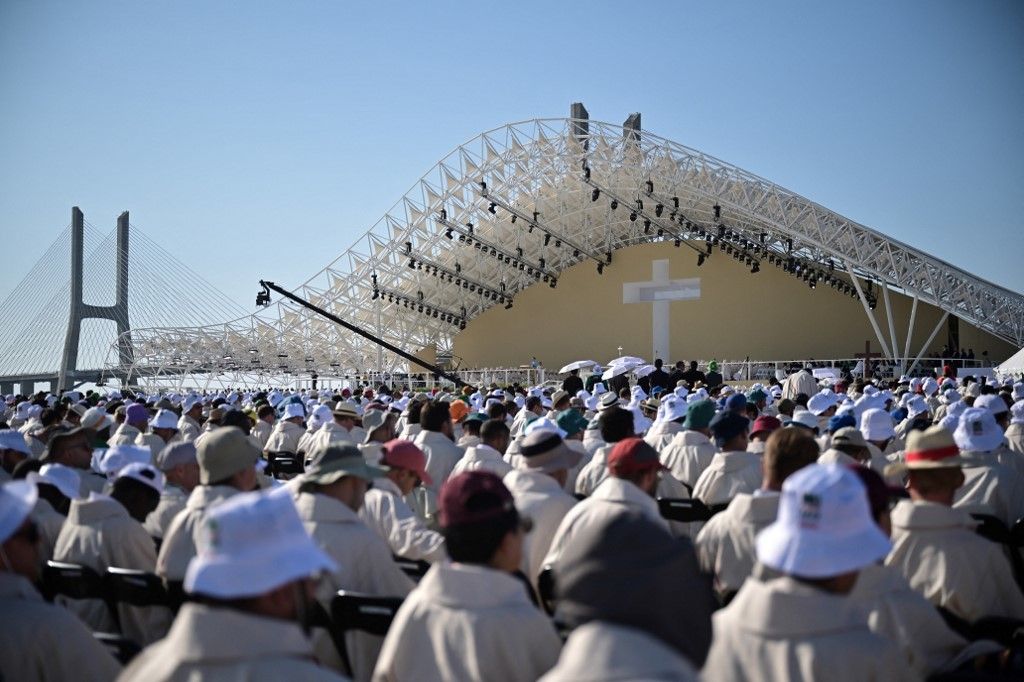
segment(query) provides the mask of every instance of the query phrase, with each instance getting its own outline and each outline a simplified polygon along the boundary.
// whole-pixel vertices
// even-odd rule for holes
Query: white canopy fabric
[[[1024,348],[1022,348],[1010,358],[1001,364],[996,368],[997,374],[1002,375],[1020,374],[1024,372]]]

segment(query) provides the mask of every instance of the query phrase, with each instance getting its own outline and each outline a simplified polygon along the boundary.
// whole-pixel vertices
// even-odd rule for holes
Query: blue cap
[[[829,418],[827,426],[827,430],[832,433],[833,433],[844,427],[856,427],[856,419],[851,413],[845,413],[841,415],[836,415]]]
[[[737,412],[745,410],[747,403],[746,397],[741,393],[737,393],[730,396],[725,403],[725,409]]]

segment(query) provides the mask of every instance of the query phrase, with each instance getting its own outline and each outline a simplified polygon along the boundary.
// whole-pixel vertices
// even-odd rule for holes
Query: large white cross
[[[645,282],[631,282],[623,284],[623,303],[652,303],[652,360],[658,357],[669,363],[670,339],[670,302],[678,300],[691,300],[700,298],[700,278],[675,280],[669,279],[669,259],[652,260],[652,280]]]

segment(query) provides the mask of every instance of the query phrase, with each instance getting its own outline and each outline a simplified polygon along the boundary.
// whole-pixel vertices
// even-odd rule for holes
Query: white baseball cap
[[[123,478],[128,478],[142,483],[162,494],[164,488],[165,480],[164,474],[151,465],[135,462],[133,462],[121,468],[116,475],[115,480],[119,480]]]
[[[156,414],[152,421],[150,423],[150,428],[178,429],[178,416],[173,412],[166,409],[160,409]]]
[[[108,426],[113,423],[113,419],[102,407],[93,407],[88,409],[82,417],[80,423],[81,427],[96,430],[100,430]]]
[[[73,500],[80,498],[81,479],[77,469],[59,464],[46,464],[37,472],[30,472],[25,479],[35,484],[42,483],[53,485],[66,497]]]
[[[857,570],[884,558],[891,550],[891,542],[877,526],[870,513],[866,490],[857,475],[844,466],[836,464],[814,464],[804,468],[787,478],[782,489],[777,520],[756,536],[757,559],[766,566],[786,574],[809,578],[826,578]]]
[[[34,484],[26,480],[8,482],[0,487],[0,543],[6,542],[23,523],[33,509],[38,498],[38,492]]]
[[[866,440],[871,441],[883,441],[895,437],[895,430],[892,417],[884,410],[880,408],[871,408],[862,413],[859,427]]]
[[[124,444],[111,447],[104,451],[99,460],[98,467],[100,473],[113,477],[120,469],[133,463],[149,464],[153,457],[148,446],[141,446]]]
[[[832,391],[826,392],[819,392],[809,398],[807,405],[808,410],[816,416],[820,416],[831,407],[835,404],[835,399],[831,396],[836,396]]]
[[[539,431],[545,431],[558,434],[561,438],[565,438],[567,434],[564,430],[560,428],[556,422],[546,417],[540,417],[529,422],[523,430],[524,436]]]
[[[292,581],[308,577],[322,571],[337,571],[336,563],[321,550],[308,534],[296,510],[289,489],[282,487],[268,493],[258,492],[239,494],[212,508],[202,521],[197,540],[198,554],[189,562],[184,583],[185,592],[223,599],[232,599],[260,595]]]

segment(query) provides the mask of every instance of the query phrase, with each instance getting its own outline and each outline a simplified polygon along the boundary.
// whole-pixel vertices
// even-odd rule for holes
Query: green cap
[[[688,404],[686,417],[683,425],[685,429],[707,429],[716,412],[716,407],[714,402],[708,399],[704,399]]]
[[[332,483],[346,476],[354,476],[369,481],[384,476],[387,469],[369,465],[366,461],[361,451],[356,445],[349,443],[328,446],[313,453],[311,463],[307,466],[304,477],[304,482],[325,485]]]
[[[568,409],[558,413],[556,417],[556,422],[561,429],[566,432],[567,437],[586,430],[589,421],[578,411],[574,409]]]
[[[463,421],[463,423],[471,421],[477,421],[482,423],[488,421],[489,419],[488,415],[480,412],[475,412],[467,415]]]

